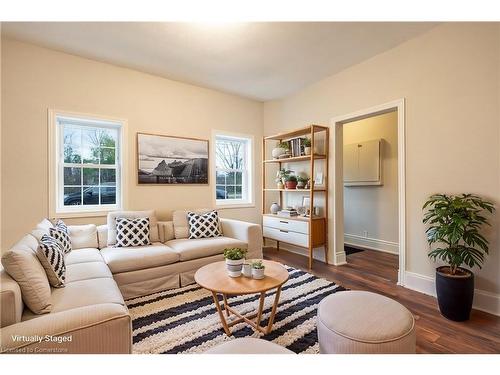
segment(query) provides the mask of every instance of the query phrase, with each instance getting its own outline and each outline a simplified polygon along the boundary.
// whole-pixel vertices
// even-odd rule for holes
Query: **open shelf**
[[[314,154],[316,155],[306,155],[293,157],[278,159],[272,159],[264,160],[263,163],[288,163],[292,162],[309,161],[312,159],[314,160],[318,160],[325,159],[327,155]]]
[[[269,188],[265,188],[264,191],[290,192],[311,192],[311,189],[287,189]],[[312,190],[315,192],[322,192],[326,191],[325,188],[316,188]]]
[[[302,136],[306,136],[311,134],[311,129],[314,133],[324,131],[328,129],[328,127],[313,124],[304,128],[289,132],[276,134],[274,135],[264,137],[265,140],[280,140],[292,138]]]

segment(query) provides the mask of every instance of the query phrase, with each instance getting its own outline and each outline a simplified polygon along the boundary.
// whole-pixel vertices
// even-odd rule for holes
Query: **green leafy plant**
[[[278,148],[282,148],[286,150],[289,150],[290,148],[290,146],[288,142],[278,142],[277,145]]]
[[[429,258],[433,260],[440,259],[449,265],[449,274],[456,275],[458,268],[464,264],[470,267],[477,266],[481,268],[486,254],[488,254],[488,241],[480,232],[482,225],[490,225],[484,214],[486,212],[493,213],[495,209],[493,203],[471,194],[452,195],[436,194],[431,196],[423,206],[423,210],[427,210],[424,216],[423,222],[428,225],[426,231],[427,241],[430,247]]]
[[[308,177],[298,176],[297,177],[297,181],[300,182],[306,183],[310,180],[309,179]]]
[[[244,259],[245,256],[247,252],[245,249],[237,248],[228,248],[224,249],[224,257],[225,259],[236,260]]]
[[[302,143],[304,147],[311,147],[311,139],[306,137],[306,138],[303,139]]]
[[[293,175],[289,175],[285,177],[285,181],[288,182],[297,182],[297,176]]]
[[[265,266],[264,266],[262,261],[260,260],[258,261],[256,261],[252,263],[252,268],[257,269],[265,269]]]
[[[283,180],[287,180],[286,179],[292,172],[291,170],[281,169],[277,172],[275,181],[276,183],[283,182]]]

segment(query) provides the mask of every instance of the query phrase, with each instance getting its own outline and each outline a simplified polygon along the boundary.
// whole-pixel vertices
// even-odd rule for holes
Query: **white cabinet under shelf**
[[[352,144],[344,145],[343,156],[344,186],[355,186],[378,185],[382,185],[381,151],[381,139],[362,142]]]

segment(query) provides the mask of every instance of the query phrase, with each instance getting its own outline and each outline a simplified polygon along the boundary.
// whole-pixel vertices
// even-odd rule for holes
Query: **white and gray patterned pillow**
[[[54,227],[49,229],[50,236],[57,240],[62,249],[64,254],[68,254],[72,249],[72,247],[68,229],[66,225],[63,221],[59,219],[56,223]]]
[[[188,212],[187,217],[188,217],[189,231],[189,239],[209,238],[222,236],[222,234],[220,229],[218,213],[214,210],[204,214],[197,214],[193,212]]]
[[[41,237],[36,253],[37,256],[44,268],[50,284],[54,287],[64,287],[66,278],[66,269],[63,250],[56,239],[46,234]]]
[[[116,247],[122,247],[141,246],[150,245],[150,222],[148,216],[143,218],[137,218],[133,219],[125,218],[116,218],[116,228],[117,232],[116,239]]]

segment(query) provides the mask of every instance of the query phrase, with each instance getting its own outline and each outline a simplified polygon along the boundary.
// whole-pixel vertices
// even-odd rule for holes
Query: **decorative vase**
[[[231,277],[237,277],[241,276],[244,259],[240,259],[236,260],[226,259],[226,266],[228,274]]]
[[[299,181],[298,183],[297,181],[297,185],[296,188],[299,189],[304,189],[305,187],[305,182],[303,181]]]
[[[467,270],[459,267],[458,270],[462,271],[464,275],[451,275],[443,270],[449,266],[443,266],[436,269],[436,292],[440,311],[442,315],[448,319],[455,321],[465,321],[469,319],[473,301],[474,291],[474,274]]]
[[[297,185],[297,181],[286,181],[285,184],[286,189],[296,189]]]
[[[278,182],[277,184],[277,188],[280,189],[284,189],[284,184],[282,182]]]
[[[272,157],[275,159],[279,159],[279,157],[285,153],[286,153],[286,151],[285,149],[280,147],[277,147],[272,150]]]
[[[252,277],[252,264],[250,263],[244,263],[242,267],[242,272],[245,277]]]
[[[277,214],[278,212],[281,208],[279,204],[275,202],[273,202],[270,208],[270,212],[273,214]]]
[[[310,155],[311,153],[311,147],[304,147],[304,154],[306,155]]]
[[[266,276],[264,274],[265,268],[258,269],[254,268],[252,268],[252,278],[255,279],[262,279]]]

